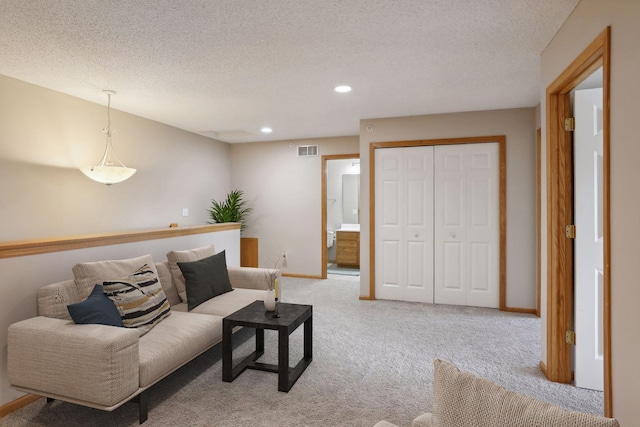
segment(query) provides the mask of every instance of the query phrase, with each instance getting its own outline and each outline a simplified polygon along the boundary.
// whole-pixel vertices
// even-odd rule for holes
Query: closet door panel
[[[382,255],[385,260],[382,271],[383,286],[383,290],[390,295],[392,295],[400,290],[400,277],[399,266],[401,257],[400,250],[401,245],[399,241],[386,240],[382,249]]]
[[[375,151],[376,183],[376,238],[376,298],[424,302],[433,302],[433,147],[412,147],[410,148],[399,148],[379,149]],[[387,253],[393,257],[393,261],[386,259]]]
[[[404,180],[405,184],[405,224],[403,238],[406,253],[405,276],[407,280],[403,300],[419,302],[433,302],[433,176],[433,147],[410,147],[403,150],[405,170]]]
[[[490,245],[483,243],[472,243],[470,245],[470,261],[469,290],[476,292],[486,292],[490,291],[490,271],[489,264],[491,259],[490,254]]]
[[[466,305],[497,308],[499,304],[499,156],[497,143],[468,144],[469,167],[467,174],[467,185],[470,208],[468,214],[468,225],[467,229],[469,262],[468,270],[469,280]]]
[[[434,302],[444,304],[466,305],[466,227],[467,213],[466,169],[465,164],[466,160],[465,145],[437,146],[434,155],[435,186],[436,190],[434,204],[435,211],[434,236],[435,257],[434,268]]]
[[[435,155],[435,220],[434,224],[435,252],[434,303],[492,307],[498,308],[499,303],[499,211],[498,196],[499,174],[498,147],[497,143],[436,146]]]
[[[395,149],[377,150],[375,159],[376,175],[376,193],[375,208],[377,213],[376,218],[376,262],[375,266],[376,282],[376,297],[383,299],[402,299],[404,278],[402,263],[405,256],[402,240],[403,232],[403,214],[402,203],[404,199],[402,151]]]

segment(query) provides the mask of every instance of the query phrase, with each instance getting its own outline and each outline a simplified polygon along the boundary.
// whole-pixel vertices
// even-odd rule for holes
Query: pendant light
[[[102,91],[108,96],[107,115],[107,128],[102,130],[106,135],[106,147],[102,158],[97,165],[88,167],[81,168],[81,171],[88,177],[98,182],[111,186],[112,184],[121,182],[129,178],[136,173],[136,169],[126,167],[118,158],[113,150],[111,136],[112,138],[110,114],[110,108],[111,96],[117,93],[109,89]]]

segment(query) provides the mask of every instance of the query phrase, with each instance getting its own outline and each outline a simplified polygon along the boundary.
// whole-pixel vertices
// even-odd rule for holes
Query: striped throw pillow
[[[120,314],[124,327],[131,328],[137,328],[141,336],[145,334],[163,319],[170,315],[170,306],[156,274],[146,263],[130,276],[114,280],[103,281],[103,293],[113,301]]]

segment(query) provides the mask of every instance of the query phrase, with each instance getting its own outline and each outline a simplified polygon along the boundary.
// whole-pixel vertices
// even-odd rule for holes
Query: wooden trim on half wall
[[[506,303],[506,135],[493,136],[407,141],[379,142],[371,143],[369,147],[369,195],[370,229],[369,266],[370,272],[369,297],[361,297],[360,299],[375,300],[375,150],[384,148],[448,145],[482,143],[499,143],[499,226],[500,230],[499,267],[499,309],[503,311],[511,310],[521,312],[529,313],[532,309],[507,308]]]
[[[546,367],[544,371],[548,379],[556,382],[572,383],[571,346],[565,343],[565,331],[571,329],[573,322],[573,265],[572,240],[565,238],[565,226],[571,224],[573,207],[571,182],[573,174],[572,165],[572,146],[570,134],[563,129],[564,117],[571,117],[570,92],[599,67],[603,67],[603,162],[604,173],[603,222],[603,254],[604,276],[603,281],[604,317],[604,415],[613,418],[611,374],[611,332],[610,213],[610,35],[611,28],[607,27],[558,77],[546,90],[547,184],[547,340]]]
[[[138,231],[105,233],[88,235],[9,242],[0,242],[0,259],[55,252],[118,244],[183,236],[238,229],[242,227],[240,223],[222,223],[200,226],[176,227]]]

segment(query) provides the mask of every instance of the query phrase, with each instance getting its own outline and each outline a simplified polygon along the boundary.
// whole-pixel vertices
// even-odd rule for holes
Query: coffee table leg
[[[278,340],[279,344],[278,355],[278,390],[286,392],[290,391],[289,380],[289,333],[288,328],[278,328]]]
[[[312,359],[312,316],[304,322],[304,358],[310,360]]]
[[[257,328],[255,331],[256,337],[255,335],[256,341],[256,356],[254,360],[256,360],[261,356],[264,354],[264,329]]]
[[[233,369],[232,364],[232,347],[233,349],[232,340],[232,329],[231,322],[223,319],[223,334],[222,351],[223,361],[222,378],[224,382],[231,382],[233,379],[232,373]]]

